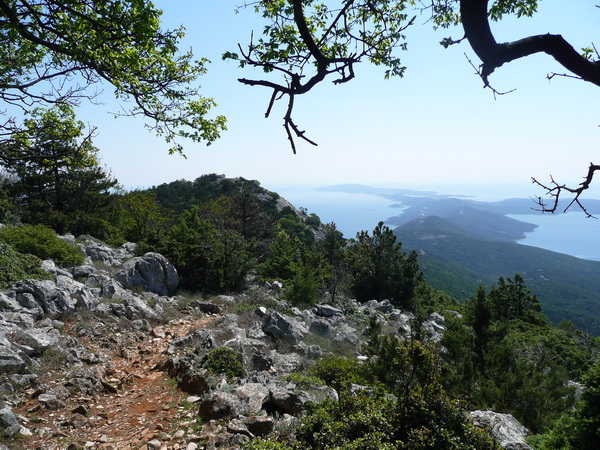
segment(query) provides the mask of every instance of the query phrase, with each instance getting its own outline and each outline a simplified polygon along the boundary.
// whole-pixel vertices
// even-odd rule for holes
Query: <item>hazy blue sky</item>
[[[490,90],[482,89],[482,83],[464,55],[478,61],[466,42],[446,50],[437,43],[445,36],[461,37],[461,30],[433,32],[426,16],[418,16],[415,25],[407,31],[408,51],[398,53],[408,69],[404,78],[383,81],[383,70],[364,64],[357,66],[357,78],[339,87],[327,82],[296,100],[295,120],[319,144],[318,148],[300,142],[297,156],[291,153],[282,124],[285,103],[279,103],[268,120],[263,117],[271,92],[264,88],[243,86],[235,80],[239,77],[262,77],[262,73],[239,69],[235,63],[220,61],[224,50],[236,50],[237,43],[247,44],[252,30],[260,31],[260,18],[249,10],[236,14],[233,9],[242,1],[216,0],[159,0],[154,3],[164,10],[165,25],[170,28],[183,24],[188,32],[183,45],[193,47],[195,54],[212,59],[208,74],[201,79],[204,95],[214,97],[220,106],[215,112],[228,116],[228,129],[222,139],[209,147],[187,142],[185,146],[188,159],[167,155],[167,144],[144,130],[140,121],[124,118],[114,119],[106,113],[112,105],[81,109],[80,118],[98,127],[99,134],[95,141],[106,164],[123,185],[130,188],[148,186],[183,178],[190,179],[211,172],[260,180],[265,185],[280,183],[324,184],[341,183],[379,183],[423,187],[445,183],[507,183],[524,185],[523,196],[536,192],[528,185],[531,176],[545,178],[552,173],[558,180],[577,184],[590,162],[600,163],[598,152],[600,132],[600,88],[564,77],[546,81],[547,73],[564,71],[549,57],[540,54],[502,67],[490,79],[498,91],[517,90],[495,100]],[[539,33],[561,33],[578,48],[588,46],[597,36],[600,9],[593,6],[598,2],[583,0],[543,0],[535,18],[506,21],[493,27],[499,42]]]

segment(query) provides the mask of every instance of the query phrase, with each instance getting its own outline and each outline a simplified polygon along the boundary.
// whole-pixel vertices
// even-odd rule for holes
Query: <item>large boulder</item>
[[[24,351],[31,356],[39,356],[46,350],[57,345],[61,340],[61,336],[59,331],[53,328],[47,327],[42,327],[40,328],[35,328],[19,330],[15,332],[13,338],[20,346],[24,346]]]
[[[99,263],[107,267],[115,267],[119,265],[119,260],[114,250],[107,245],[99,241],[93,240],[88,240],[83,245],[83,250],[86,256],[86,263],[91,265],[93,263]]]
[[[272,312],[272,313],[265,315],[263,319],[262,330],[264,333],[278,339],[290,340],[298,343],[309,331],[299,322],[293,318],[284,316],[277,312]]]
[[[525,439],[528,434],[528,430],[511,415],[498,413],[491,411],[476,410],[469,413],[474,424],[479,427],[489,429],[494,437],[503,448],[513,450],[533,450],[530,446],[525,443]]]
[[[64,314],[69,314],[74,312],[77,303],[77,299],[72,298],[68,291],[58,288],[54,282],[47,280],[24,280],[15,284],[9,293],[9,297],[12,295],[19,305],[28,310],[33,315],[37,317],[44,315],[55,317]]]
[[[124,263],[121,269],[114,275],[114,279],[120,283],[126,289],[140,288],[145,291],[152,292],[163,296],[172,295],[176,288],[179,282],[179,278],[174,266],[161,254],[149,252],[142,257],[136,257],[131,259]]]
[[[14,436],[22,430],[22,426],[13,412],[9,407],[5,407],[0,410],[0,426],[3,430],[6,435],[10,437]]]
[[[221,391],[217,391],[209,395],[200,403],[199,410],[199,415],[206,420],[219,420],[219,419],[236,417],[242,410],[242,405],[237,395]]]

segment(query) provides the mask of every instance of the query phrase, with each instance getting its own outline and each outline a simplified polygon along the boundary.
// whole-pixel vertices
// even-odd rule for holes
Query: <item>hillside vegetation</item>
[[[545,306],[529,289],[529,274],[508,269],[495,279],[493,285],[463,284],[460,296],[452,296],[453,276],[449,271],[443,291],[429,284],[428,251],[414,251],[383,223],[346,241],[333,223],[324,226],[316,215],[298,209],[254,181],[208,175],[191,182],[179,181],[140,191],[110,194],[110,201],[89,212],[97,218],[76,224],[97,232],[114,247],[125,243],[118,254],[97,244],[88,236],[58,238],[43,219],[64,220],[59,229],[69,232],[77,212],[51,216],[36,215],[37,223],[18,224],[19,213],[29,206],[15,202],[3,216],[12,220],[0,233],[11,269],[2,277],[8,290],[2,301],[5,319],[15,321],[14,308],[35,308],[22,294],[27,284],[16,283],[26,274],[50,280],[27,283],[65,283],[65,277],[77,275],[85,284],[72,289],[78,294],[48,294],[46,301],[53,302],[65,295],[86,308],[151,329],[181,314],[222,314],[226,340],[216,328],[209,339],[203,330],[192,331],[180,342],[200,342],[160,365],[184,392],[193,381],[203,386],[198,414],[211,426],[209,405],[253,383],[263,383],[269,394],[260,402],[261,414],[275,418],[284,411],[298,419],[285,430],[273,428],[267,433],[246,434],[244,446],[251,449],[282,448],[498,448],[488,431],[474,427],[476,414],[469,420],[463,411],[486,410],[512,414],[537,436],[533,443],[541,448],[557,441],[587,449],[595,439],[594,389],[589,389],[578,404],[577,387],[582,381],[592,388],[597,382],[599,343],[570,320],[553,326],[544,314]],[[478,246],[471,272],[461,275],[467,282],[486,258],[505,260],[496,239],[476,239],[471,233],[440,219],[421,220],[420,225],[432,228],[414,230],[414,239],[443,249],[451,236],[455,268],[467,265],[461,253]],[[177,269],[179,286],[170,279],[160,286],[158,297],[139,294],[150,287],[132,282],[146,277],[113,272],[133,266],[133,262],[147,268],[151,260],[170,273]],[[328,389],[331,395],[292,407],[276,403],[283,381],[299,391]],[[83,320],[73,305],[61,311],[47,305],[44,310],[37,308],[35,320],[44,320],[44,311],[53,311],[53,318]],[[220,306],[209,300],[224,293],[234,300]],[[81,247],[89,257],[84,264],[75,257]],[[61,269],[46,261],[40,270],[35,258],[52,259]],[[235,438],[238,425],[229,422],[226,432]],[[220,380],[198,378],[211,369]],[[273,353],[255,352],[267,344]],[[302,365],[290,362],[305,355]],[[227,350],[208,351],[218,344]],[[48,347],[33,356],[41,358]],[[23,299],[17,306],[10,298]],[[89,266],[101,254],[103,259]]]
[[[419,254],[419,260],[426,278],[434,286],[461,300],[468,298],[481,282],[488,287],[500,277],[515,273],[521,274],[529,287],[539,298],[545,312],[554,323],[569,319],[593,335],[600,335],[600,277],[600,262],[585,260],[538,248],[488,238],[468,231],[440,217],[430,216],[410,222],[397,228],[395,233],[407,249],[416,250]]]

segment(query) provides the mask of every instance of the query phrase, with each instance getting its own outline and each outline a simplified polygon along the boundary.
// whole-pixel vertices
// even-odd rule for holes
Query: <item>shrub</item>
[[[33,255],[24,255],[18,252],[9,245],[0,242],[0,288],[7,288],[16,282],[26,278],[31,279],[49,279],[51,275],[40,267],[41,260]]]
[[[48,259],[52,259],[57,265],[77,265],[82,264],[84,260],[84,256],[80,249],[71,245],[62,239],[61,240],[53,230],[42,225],[24,225],[22,226],[7,226],[0,229],[0,242],[11,245],[20,253],[33,255],[43,260]]]
[[[339,391],[344,388],[348,387],[352,384],[365,384],[364,369],[356,359],[334,356],[322,356],[311,370],[312,375],[321,379],[328,385]]]
[[[232,378],[237,377],[243,377],[245,374],[245,370],[236,351],[225,347],[220,347],[211,351],[206,357],[202,365],[207,369],[217,374],[222,374]]]

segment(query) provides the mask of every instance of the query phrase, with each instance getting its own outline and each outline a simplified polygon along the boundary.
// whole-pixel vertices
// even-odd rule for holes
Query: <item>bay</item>
[[[379,221],[385,222],[388,218],[402,214],[403,207],[395,201],[373,194],[319,190],[319,186],[273,185],[267,188],[278,193],[297,207],[307,208],[308,212],[317,214],[323,223],[335,222],[338,229],[348,238],[354,238],[361,230],[372,231]],[[507,217],[537,225],[534,231],[526,233],[525,239],[516,241],[520,244],[533,246],[585,259],[600,261],[600,220],[586,218],[584,214],[579,212],[570,212],[562,214],[512,214]],[[454,185],[452,189],[442,188],[437,192],[450,192],[482,201],[496,201],[513,196],[514,192],[508,192],[504,188],[504,194],[499,194],[503,190],[492,187],[483,190],[472,188],[464,189],[465,194],[459,194],[461,188]]]
[[[511,218],[538,225],[534,231],[526,233],[526,237],[518,242],[520,244],[534,246],[584,259],[600,261],[600,221],[593,218],[587,218],[583,212],[569,212],[561,214],[509,215]]]

